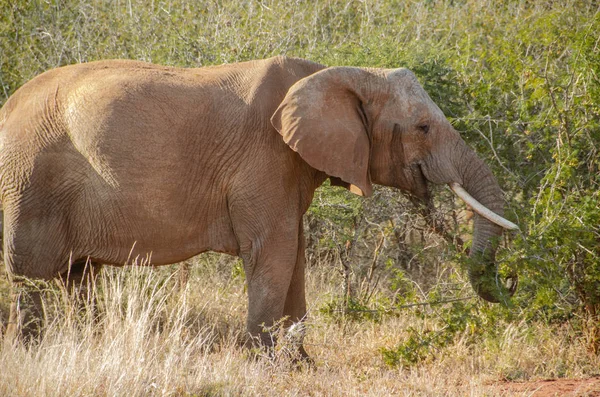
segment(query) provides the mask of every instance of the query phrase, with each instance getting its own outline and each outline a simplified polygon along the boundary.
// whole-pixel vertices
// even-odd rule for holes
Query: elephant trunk
[[[495,257],[496,248],[503,231],[502,227],[476,213],[474,219],[473,239],[470,254],[468,269],[469,280],[473,288],[480,297],[489,302],[497,302],[506,301],[507,297],[512,296],[516,290],[517,280],[516,276],[508,278],[506,286],[499,278]],[[502,216],[504,204],[503,194],[497,182],[490,169],[485,164],[473,151],[463,144],[459,148],[460,155],[457,166],[457,170],[461,176],[464,189],[479,203],[497,215]]]

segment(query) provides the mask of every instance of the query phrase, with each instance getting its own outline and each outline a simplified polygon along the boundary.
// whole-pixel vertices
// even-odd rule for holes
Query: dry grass
[[[411,367],[389,367],[383,362],[381,348],[392,347],[403,341],[409,327],[426,327],[432,318],[420,318],[409,311],[396,316],[383,317],[379,322],[333,318],[317,310],[338,293],[340,282],[338,273],[325,266],[312,266],[308,274],[308,289],[311,312],[307,323],[306,348],[315,361],[315,367],[296,369],[285,352],[293,348],[291,343],[281,343],[271,358],[259,353],[258,357],[243,347],[246,300],[243,277],[231,269],[232,261],[222,256],[197,257],[189,285],[182,292],[177,288],[173,268],[153,269],[134,267],[123,269],[105,269],[97,286],[97,307],[79,307],[65,302],[59,292],[50,297],[48,310],[51,314],[45,336],[39,344],[4,346],[0,353],[0,395],[89,396],[121,395],[134,396],[161,395],[208,396],[225,395],[312,395],[316,396],[381,395],[501,395],[508,393],[492,386],[493,382],[503,378],[518,379],[555,376],[580,376],[591,373],[600,363],[586,355],[584,343],[572,343],[569,330],[529,326],[524,323],[506,326],[500,338],[473,345],[460,337],[451,345],[435,353],[434,357]],[[54,313],[51,302],[62,308]]]
[[[551,91],[563,89],[539,78],[542,70],[559,84],[572,73],[585,76],[589,69],[581,60],[588,29],[593,34],[598,15],[597,4],[583,1],[513,1],[502,7],[492,0],[438,1],[384,1],[332,0],[316,2],[289,0],[194,2],[176,0],[154,1],[74,2],[3,2],[0,9],[0,50],[0,103],[31,77],[57,65],[109,58],[130,58],[183,66],[198,66],[260,58],[281,54],[304,57],[327,64],[384,67],[406,66],[414,69],[434,99],[501,177],[513,212],[525,226],[534,214],[526,203],[536,196],[540,174],[551,166],[544,157],[555,142],[555,131],[546,128],[561,117],[552,116],[552,103],[539,96],[545,83]],[[533,298],[547,286],[564,285],[557,261],[538,262],[531,246],[517,257],[523,272],[516,323],[485,315],[486,304],[480,304],[482,327],[495,327],[502,331],[473,342],[469,335],[458,333],[447,346],[435,347],[429,357],[410,366],[388,367],[380,350],[406,342],[411,327],[423,332],[440,327],[440,314],[434,310],[410,310],[376,320],[357,321],[325,314],[318,310],[342,293],[342,279],[329,263],[312,264],[308,272],[308,300],[310,308],[305,345],[317,365],[311,369],[295,370],[284,353],[290,345],[279,346],[274,358],[256,358],[240,346],[245,337],[246,294],[238,263],[225,256],[204,255],[196,259],[191,281],[183,293],[177,289],[172,269],[106,269],[98,286],[98,310],[74,307],[53,290],[49,310],[58,305],[58,314],[52,315],[44,339],[37,345],[0,347],[0,396],[209,395],[509,395],[490,384],[500,379],[520,380],[553,377],[580,377],[598,374],[600,358],[588,355],[583,334],[566,320],[570,307],[557,297],[541,302]],[[423,253],[411,251],[410,241],[395,241],[392,233],[380,256],[380,268],[388,257],[397,269],[419,268],[409,278],[433,285],[438,278],[438,268],[448,261],[443,248],[427,246]],[[355,270],[360,284],[361,269],[372,262],[373,250],[383,230],[414,227],[384,193],[376,200],[360,206],[378,208],[365,219],[378,224],[370,239],[360,236],[364,257]],[[340,247],[346,244],[340,220],[317,208],[311,213],[331,223],[328,236]],[[536,310],[549,319],[556,307],[563,325],[548,325],[531,318]],[[0,311],[5,322],[8,304],[6,283],[0,278]],[[374,294],[388,294],[384,281],[380,282]],[[395,213],[396,227],[387,227]],[[586,91],[588,80],[577,78]],[[496,145],[488,148],[487,133]],[[345,205],[352,199],[348,194],[342,198]],[[587,114],[574,108],[573,116]],[[331,202],[331,190],[322,199]],[[589,120],[581,123],[597,129]]]

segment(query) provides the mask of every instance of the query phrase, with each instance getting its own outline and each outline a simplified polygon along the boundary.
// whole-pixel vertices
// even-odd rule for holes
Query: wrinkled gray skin
[[[465,143],[409,71],[322,66],[302,59],[279,58],[197,69],[179,69],[132,61],[105,61],[64,67],[46,72],[21,87],[0,110],[0,191],[4,212],[4,258],[15,288],[8,334],[26,322],[24,309],[18,311],[17,303],[23,301],[22,277],[45,279],[65,277],[72,263],[71,278],[81,277],[86,257],[93,263],[122,265],[151,253],[152,265],[170,264],[210,250],[242,257],[248,284],[248,331],[269,345],[271,339],[261,332],[262,326],[288,315],[288,323],[301,320],[306,314],[304,287],[305,258],[301,219],[312,200],[315,189],[328,178],[358,194],[371,195],[373,183],[396,187],[427,202],[429,184],[459,183],[480,202],[499,215],[503,210],[503,194],[490,170]],[[502,234],[501,228],[476,215],[472,254],[480,260],[471,272],[473,286],[483,298],[494,302],[504,287],[495,285],[494,239]]]

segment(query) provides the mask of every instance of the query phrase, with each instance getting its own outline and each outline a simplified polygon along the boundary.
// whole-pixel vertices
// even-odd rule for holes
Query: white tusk
[[[452,182],[448,185],[452,191],[467,204],[472,207],[473,211],[492,222],[506,229],[513,230],[520,229],[517,225],[500,216],[489,209],[483,205],[470,195],[460,184]]]

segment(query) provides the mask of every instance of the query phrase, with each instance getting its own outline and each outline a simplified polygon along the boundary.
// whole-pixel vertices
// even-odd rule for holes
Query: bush
[[[280,54],[303,57],[330,65],[349,65],[413,69],[426,89],[460,132],[493,169],[506,193],[508,216],[521,226],[521,233],[506,236],[498,256],[504,268],[517,269],[521,276],[514,308],[502,308],[529,321],[561,322],[579,321],[593,351],[597,352],[600,342],[600,154],[600,47],[598,40],[600,21],[595,3],[579,0],[538,2],[513,0],[501,4],[490,0],[400,2],[393,0],[369,2],[355,0],[307,2],[293,0],[190,2],[178,0],[110,2],[62,1],[10,1],[2,3],[0,17],[0,105],[22,84],[47,69],[66,64],[112,58],[130,58],[172,65],[191,67],[269,57]],[[309,263],[341,263],[345,279],[341,301],[368,307],[375,293],[377,302],[408,303],[397,296],[404,292],[409,300],[417,297],[397,276],[398,271],[421,286],[424,297],[438,281],[451,279],[465,287],[465,281],[451,270],[464,251],[465,218],[463,208],[442,190],[436,196],[436,221],[443,226],[443,235],[435,234],[406,198],[389,189],[378,188],[373,198],[361,200],[338,188],[326,186],[318,191],[305,223],[309,237]],[[440,345],[439,339],[420,336],[406,342],[415,353],[406,353],[407,361],[420,361],[421,342]],[[483,311],[476,314],[484,322],[498,315]],[[473,311],[456,305],[455,310]],[[242,274],[239,265],[233,273]]]

